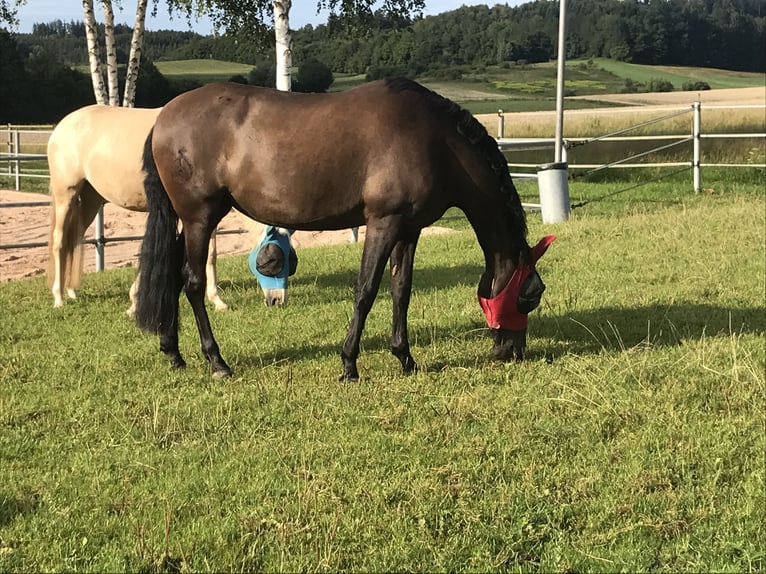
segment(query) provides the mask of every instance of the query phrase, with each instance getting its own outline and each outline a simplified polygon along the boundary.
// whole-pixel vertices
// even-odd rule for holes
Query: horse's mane
[[[471,113],[452,101],[407,78],[390,78],[385,80],[385,84],[391,91],[415,91],[456,121],[457,131],[473,145],[488,162],[498,181],[500,190],[506,197],[506,204],[510,212],[512,227],[521,237],[521,244],[518,246],[522,259],[527,259],[529,247],[526,241],[527,231],[526,216],[522,206],[520,198],[508,170],[507,161],[500,150],[495,139],[490,136],[485,128]]]

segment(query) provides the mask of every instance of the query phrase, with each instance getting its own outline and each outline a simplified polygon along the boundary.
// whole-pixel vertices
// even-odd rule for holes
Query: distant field
[[[427,74],[417,78],[420,82],[445,96],[458,102],[475,114],[494,113],[499,109],[510,112],[548,111],[555,110],[556,62],[518,66],[489,66],[478,69],[467,66],[454,68],[461,76],[457,79],[445,79],[437,75]],[[626,78],[638,83],[646,83],[653,79],[669,80],[676,90],[680,90],[686,81],[705,81],[714,89],[764,87],[764,74],[726,71],[717,69],[637,65],[605,59],[587,60],[574,60],[567,63],[565,92],[568,98],[617,94],[623,90]],[[237,74],[248,75],[254,66],[210,59],[199,60],[159,61],[155,65],[164,75],[174,78],[185,78],[205,83],[216,81],[224,81]],[[354,75],[337,73],[331,91],[341,91],[362,83],[366,80],[362,74]],[[598,103],[568,99],[568,109],[585,109],[623,105],[623,102],[602,100]]]
[[[239,74],[247,76],[254,66],[247,64],[242,64],[224,61],[210,59],[208,60],[189,60],[159,61],[155,62],[157,69],[164,75],[170,77],[179,77],[191,79],[205,83],[228,80],[231,76]]]
[[[739,88],[765,86],[765,74],[732,71],[709,68],[658,66],[647,66],[623,62],[602,58],[593,59],[594,64],[611,73],[622,78],[629,78],[637,82],[647,82],[653,79],[663,79],[672,82],[675,89],[679,91],[684,83],[690,81],[706,81],[712,89]],[[575,61],[570,63],[576,65],[584,61]]]

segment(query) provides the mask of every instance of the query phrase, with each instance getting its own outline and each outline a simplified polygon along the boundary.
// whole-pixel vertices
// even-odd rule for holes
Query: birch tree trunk
[[[289,12],[291,8],[292,0],[274,0],[273,5],[276,51],[276,88],[283,91],[291,91],[292,42],[289,26]]]
[[[93,0],[83,0],[84,20],[90,69],[95,98],[97,103],[103,105],[107,103],[107,95],[103,77],[101,70],[99,44],[98,46],[97,29],[93,4]]]
[[[140,65],[140,61],[145,27],[145,23],[147,4],[147,0],[138,0],[137,5],[132,37],[125,84],[125,90],[123,98],[123,105],[126,107],[134,107],[136,91],[136,87]]]
[[[109,106],[120,106],[117,61],[114,33],[114,15],[111,0],[103,0],[102,4],[104,15],[105,39],[106,56],[108,88]]]

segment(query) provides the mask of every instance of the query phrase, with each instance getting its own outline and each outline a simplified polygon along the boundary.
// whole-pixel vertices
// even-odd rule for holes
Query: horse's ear
[[[532,249],[532,257],[533,263],[536,263],[545,253],[552,242],[556,239],[556,235],[549,235],[542,238]]]
[[[266,243],[259,251],[256,260],[256,269],[258,273],[268,277],[275,277],[280,274],[284,266],[284,255],[281,248],[276,243]]]

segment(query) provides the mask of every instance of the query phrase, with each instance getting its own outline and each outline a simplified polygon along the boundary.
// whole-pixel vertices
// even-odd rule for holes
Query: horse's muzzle
[[[492,357],[497,360],[506,361],[515,360],[518,362],[524,361],[524,354],[526,346],[526,329],[520,330],[501,329],[492,330],[494,337],[494,345],[492,351]]]
[[[276,288],[272,289],[263,289],[264,300],[267,307],[281,307],[287,304],[288,297],[286,288]]]

